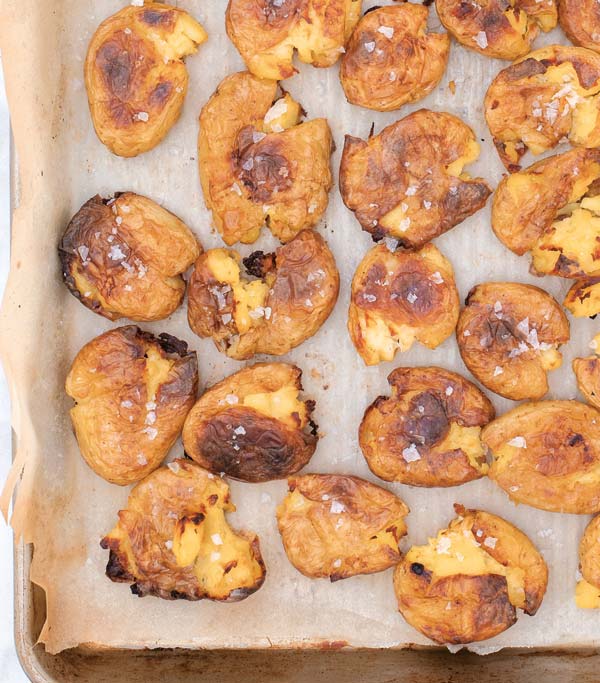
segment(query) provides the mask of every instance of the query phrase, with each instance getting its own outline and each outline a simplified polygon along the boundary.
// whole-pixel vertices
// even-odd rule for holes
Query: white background
[[[27,680],[19,664],[15,651],[13,631],[13,583],[12,578],[13,554],[12,533],[7,525],[0,518],[0,683],[20,683]],[[8,271],[10,238],[9,203],[9,134],[8,115],[4,89],[3,73],[0,67],[0,292],[3,292]],[[0,366],[0,489],[6,478],[11,460],[11,440],[8,393],[4,376]]]

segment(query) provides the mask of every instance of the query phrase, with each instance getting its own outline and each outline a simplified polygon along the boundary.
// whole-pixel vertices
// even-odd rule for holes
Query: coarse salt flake
[[[486,33],[483,31],[479,31],[481,32],[478,32],[474,39],[475,43],[482,49],[486,49],[488,45],[488,39]]]
[[[492,549],[496,548],[497,538],[493,537],[486,537],[483,542],[483,545]]]
[[[364,43],[364,47],[365,49],[368,53],[372,53],[374,51],[375,47],[375,42],[373,41],[369,42]]]
[[[394,28],[392,27],[385,26],[381,26],[376,30],[380,33],[386,37],[386,38],[391,40],[394,34]]]
[[[420,460],[421,456],[415,444],[410,444],[409,446],[403,449],[402,454],[404,460],[408,463],[414,462]]]
[[[211,535],[211,540],[214,545],[223,545],[222,537],[219,533],[215,533]]]
[[[522,436],[517,436],[507,442],[507,445],[518,448],[527,448],[527,446],[526,439]]]
[[[344,504],[339,501],[335,500],[333,500],[330,507],[330,512],[333,514],[340,514],[344,512],[346,508],[345,508]]]
[[[175,474],[176,474],[180,471],[180,467],[178,463],[176,462],[171,462],[167,464],[168,469],[171,471]]]

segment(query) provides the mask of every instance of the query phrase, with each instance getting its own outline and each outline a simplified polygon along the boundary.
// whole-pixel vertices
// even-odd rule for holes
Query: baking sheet
[[[395,647],[432,643],[408,626],[396,611],[391,571],[337,582],[305,579],[286,561],[273,514],[287,487],[284,481],[261,484],[231,483],[233,500],[239,510],[230,516],[231,525],[257,531],[268,571],[265,585],[247,600],[234,604],[171,602],[132,596],[126,584],[114,584],[104,577],[107,554],[97,542],[115,524],[117,510],[125,506],[128,490],[104,482],[87,467],[79,455],[68,417],[70,402],[62,389],[73,356],[86,341],[115,325],[82,307],[63,286],[55,246],[70,216],[92,195],[131,190],[149,196],[180,216],[195,232],[206,249],[220,245],[201,197],[196,158],[197,119],[200,109],[223,77],[244,67],[223,26],[226,0],[183,0],[175,3],[203,22],[210,39],[187,62],[191,82],[181,118],[157,149],[131,160],[114,157],[97,140],[89,117],[82,73],[87,44],[99,22],[124,5],[116,0],[37,2],[33,0],[4,0],[5,15],[0,32],[19,168],[13,229],[12,268],[0,320],[0,345],[13,397],[13,423],[17,436],[17,459],[2,502],[6,506],[12,485],[22,477],[11,523],[35,547],[31,578],[47,591],[47,621],[40,638],[51,653],[86,642],[102,647],[307,647],[325,642],[363,647]],[[352,473],[374,481],[357,446],[357,428],[365,408],[379,393],[387,393],[386,374],[399,365],[437,364],[470,376],[462,364],[453,337],[432,352],[419,345],[389,363],[366,369],[353,347],[345,328],[351,276],[371,242],[343,205],[336,186],[320,228],[336,256],[343,286],[335,311],[318,334],[284,358],[303,368],[306,394],[317,400],[316,419],[324,435],[306,471]],[[454,501],[500,514],[526,531],[544,554],[551,572],[546,600],[535,618],[520,614],[518,623],[500,636],[471,648],[483,654],[504,647],[558,647],[599,645],[598,613],[576,609],[574,602],[578,540],[588,518],[547,513],[513,505],[495,484],[485,479],[452,489],[425,489],[386,484],[409,504],[408,535],[402,546],[423,542],[452,518]],[[454,43],[447,72],[439,88],[422,102],[385,115],[347,105],[338,78],[338,66],[322,71],[305,65],[285,86],[312,117],[327,116],[337,145],[332,162],[336,178],[345,133],[366,137],[373,121],[375,131],[422,106],[457,114],[473,127],[482,142],[482,156],[469,170],[496,185],[503,173],[482,114],[484,90],[503,64],[468,51]],[[538,279],[528,274],[529,259],[513,256],[492,236],[489,206],[435,242],[453,263],[461,299],[476,282],[505,279],[538,284],[562,301],[569,282],[555,278]],[[210,385],[244,365],[220,355],[209,340],[197,339],[187,326],[184,306],[167,320],[142,326],[156,333],[166,331],[185,340],[198,352],[202,386]],[[569,361],[588,352],[587,344],[599,327],[591,321],[572,320],[572,341],[564,351],[564,367],[550,375],[550,398],[576,398],[577,392]],[[258,243],[241,251],[275,248],[275,241],[266,233]],[[567,41],[558,29],[535,45]],[[491,395],[499,414],[515,404]],[[181,454],[181,444],[175,445],[170,458]],[[448,89],[451,79],[456,83],[456,95]],[[430,26],[439,26],[432,9]]]

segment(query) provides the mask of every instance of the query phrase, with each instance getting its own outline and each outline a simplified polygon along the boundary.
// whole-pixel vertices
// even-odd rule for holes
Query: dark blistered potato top
[[[348,101],[353,104],[380,111],[399,109],[402,105],[420,100],[430,93],[439,83],[445,71],[450,49],[450,39],[446,33],[427,33],[428,9],[421,5],[408,3],[396,6],[379,7],[365,14],[354,30],[342,59],[340,70],[340,79]]]
[[[359,265],[352,280],[351,299],[348,316],[348,330],[355,347],[367,365],[392,360],[398,350],[407,351],[416,339],[429,348],[435,348],[453,333],[458,318],[459,304],[452,266],[436,247],[429,243],[419,252],[391,251],[383,245],[374,247],[368,252]]]
[[[266,573],[256,533],[232,530],[227,521],[224,513],[236,510],[229,497],[229,487],[225,481],[187,460],[179,459],[152,473],[131,490],[125,510],[119,510],[116,526],[101,541],[102,548],[111,551],[105,573],[111,581],[129,583],[132,593],[141,597],[151,595],[165,599],[236,601],[246,598],[261,587]]]
[[[317,443],[316,426],[310,418],[315,402],[298,399],[301,388],[301,369],[285,363],[258,363],[233,374],[207,390],[191,410],[184,424],[183,443],[187,455],[204,467],[216,473],[223,472],[232,477],[251,482],[259,482],[288,477],[306,465],[314,452]]]
[[[478,285],[471,290],[466,300],[466,306],[461,312],[456,331],[456,336],[461,356],[465,364],[475,377],[489,389],[507,398],[517,400],[540,398],[548,391],[547,372],[560,367],[563,359],[557,347],[569,341],[570,331],[569,323],[559,304],[546,292],[534,286],[516,283],[497,282]]]
[[[185,283],[182,274],[198,257],[202,249],[193,234],[185,224],[174,215],[146,197],[129,192],[115,194],[115,199],[104,199],[97,195],[86,202],[73,217],[69,223],[59,245],[59,249],[64,281],[72,294],[91,310],[111,320],[125,317],[137,321],[151,321],[166,318],[178,307],[184,297]]]
[[[340,169],[340,190],[345,204],[355,215],[362,227],[378,241],[385,237],[392,237],[406,248],[419,248],[432,239],[457,225],[484,206],[491,191],[487,183],[481,178],[471,178],[462,171],[466,165],[476,160],[479,155],[479,145],[471,128],[456,117],[446,113],[420,110],[389,126],[366,141],[356,137],[346,136]]]
[[[159,2],[148,2],[143,6],[128,6],[105,20],[96,31],[89,45],[85,63],[85,81],[92,120],[98,137],[115,155],[132,157],[155,147],[165,136],[179,116],[187,90],[188,76],[184,61],[185,56],[193,53],[208,38],[202,26],[183,10]]]
[[[359,431],[359,442],[364,456],[373,473],[385,480],[420,486],[455,486],[483,476],[487,470],[485,455],[480,439],[481,427],[494,418],[494,409],[490,402],[475,385],[457,374],[437,367],[417,367],[413,368],[397,368],[388,377],[392,392],[390,397],[380,396],[366,409]]]
[[[412,546],[394,572],[394,586],[399,610],[406,621],[427,637],[441,644],[462,644],[484,640],[499,634],[517,622],[517,608],[530,615],[536,614],[547,588],[548,571],[542,556],[524,533],[502,518],[480,510],[466,510],[462,505],[454,505],[459,516],[425,546]]]

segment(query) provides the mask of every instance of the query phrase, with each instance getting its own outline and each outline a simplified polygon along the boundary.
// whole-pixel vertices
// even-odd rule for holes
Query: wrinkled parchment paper
[[[35,0],[5,0],[0,32],[19,171],[14,193],[15,209],[12,231],[12,268],[0,319],[2,357],[11,387],[17,450],[15,465],[3,497],[6,508],[13,485],[21,478],[12,520],[15,530],[35,546],[31,578],[47,592],[47,621],[40,639],[51,653],[85,642],[108,647],[301,647],[338,640],[353,646],[388,647],[430,643],[405,623],[396,611],[391,571],[337,582],[304,578],[286,561],[273,514],[287,487],[284,481],[261,484],[230,483],[237,512],[229,516],[233,525],[258,531],[268,572],[264,586],[247,600],[236,604],[173,602],[132,596],[127,585],[112,583],[103,575],[108,555],[97,542],[115,524],[117,510],[125,506],[129,489],[109,484],[94,474],[80,457],[67,414],[70,404],[62,386],[73,356],[85,342],[114,325],[82,307],[62,285],[56,246],[70,216],[93,194],[129,190],[145,194],[179,215],[195,232],[206,249],[220,245],[201,197],[196,158],[197,118],[201,107],[223,77],[244,66],[224,30],[225,0],[183,0],[175,3],[197,17],[208,30],[209,40],[187,63],[192,80],[181,118],[158,148],[135,159],[115,158],[96,138],[88,112],[82,74],[87,44],[99,22],[124,5],[117,0],[39,2]],[[335,253],[342,280],[340,301],[322,330],[286,357],[303,368],[306,394],[317,400],[316,418],[324,435],[307,471],[353,473],[373,481],[357,445],[357,428],[365,408],[379,393],[387,393],[386,375],[397,365],[437,364],[469,375],[460,360],[454,337],[432,352],[419,345],[393,362],[366,369],[352,346],[345,327],[351,276],[371,242],[344,206],[336,186],[319,229]],[[578,541],[588,518],[517,507],[492,482],[485,479],[452,489],[423,489],[388,484],[411,508],[404,548],[423,541],[452,518],[454,501],[495,512],[521,527],[541,549],[551,569],[547,596],[536,617],[520,616],[517,624],[501,635],[472,649],[484,653],[505,647],[562,647],[600,644],[598,612],[577,610],[574,603]],[[482,141],[482,156],[470,170],[496,185],[503,173],[482,114],[483,95],[494,74],[505,65],[453,45],[447,73],[437,90],[421,103],[386,115],[347,105],[338,78],[338,66],[322,71],[302,64],[299,74],[284,85],[312,117],[327,116],[338,147],[332,162],[336,177],[345,133],[366,137],[373,121],[375,131],[422,106],[454,113],[470,124]],[[536,279],[528,273],[528,257],[514,257],[491,233],[489,206],[435,242],[453,263],[461,299],[476,282],[505,279],[539,284],[561,301],[569,282],[555,278]],[[210,385],[242,366],[191,333],[183,306],[169,319],[142,327],[182,337],[198,352],[202,386]],[[552,373],[550,398],[576,398],[577,390],[570,366],[572,357],[588,353],[588,342],[599,327],[591,321],[572,320],[572,341],[565,350],[562,370]],[[558,29],[537,43],[567,42]],[[249,250],[276,246],[267,233]],[[511,407],[511,402],[491,396],[499,413]],[[454,96],[447,87],[451,79],[457,84]],[[169,457],[182,455],[177,443]],[[431,27],[440,26],[432,9]]]

